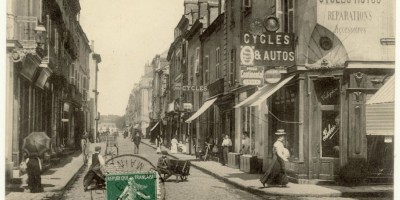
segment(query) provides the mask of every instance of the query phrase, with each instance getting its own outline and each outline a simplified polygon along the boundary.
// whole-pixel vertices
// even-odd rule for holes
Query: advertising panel
[[[246,66],[241,66],[240,76],[241,74],[240,84],[245,85],[257,85],[255,86],[263,85],[264,81],[264,67],[259,67],[261,66],[256,67]]]
[[[395,30],[394,13],[395,5],[395,1],[379,0],[317,0],[317,23],[335,34],[343,44],[348,54],[350,60],[381,60],[385,53],[382,49],[381,40],[383,38],[394,38]]]
[[[293,33],[263,33],[255,35],[245,31],[241,38],[241,43],[240,60],[242,66],[263,66],[267,67],[287,66],[291,66],[295,64],[294,37]]]

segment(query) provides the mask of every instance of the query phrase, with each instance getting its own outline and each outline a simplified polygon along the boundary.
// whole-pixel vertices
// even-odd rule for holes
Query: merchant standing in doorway
[[[139,146],[141,141],[141,137],[139,132],[136,132],[136,133],[133,139],[134,145],[134,154],[139,154]]]
[[[228,135],[225,135],[225,136],[222,143],[223,151],[223,161],[222,165],[226,165],[228,161],[228,157],[229,149],[232,145],[232,142]]]

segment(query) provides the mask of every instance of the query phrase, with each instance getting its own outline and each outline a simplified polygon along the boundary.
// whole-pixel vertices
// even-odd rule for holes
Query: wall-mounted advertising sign
[[[266,82],[271,84],[278,83],[281,79],[281,74],[279,70],[275,69],[271,69],[266,71],[265,70],[264,77],[264,78]]]
[[[382,59],[382,56],[387,56],[388,52],[384,51],[380,51],[382,47],[381,38],[393,38],[395,34],[395,1],[383,0],[342,0],[338,1],[328,0],[316,0],[317,10],[317,23],[333,33],[341,41],[347,52],[350,60],[378,60]],[[392,55],[394,56],[394,51],[391,51]]]
[[[265,68],[261,67],[242,66],[241,65],[241,69],[240,73],[241,77],[240,80],[240,84],[245,85],[261,85],[265,82],[263,82],[264,78],[264,69]]]
[[[207,87],[208,86],[203,86],[189,85],[185,85],[181,87],[182,89],[182,91],[186,91],[199,92],[204,92],[208,90]]]
[[[291,66],[295,64],[294,37],[293,33],[265,33],[254,35],[246,31],[241,38],[241,48],[240,55],[241,65],[248,66],[269,66],[273,67],[278,66]]]

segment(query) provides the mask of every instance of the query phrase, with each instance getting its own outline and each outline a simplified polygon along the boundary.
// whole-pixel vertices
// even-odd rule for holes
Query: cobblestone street
[[[238,189],[198,170],[192,167],[187,181],[185,182],[176,183],[173,178],[165,183],[166,195],[166,199],[188,199],[190,196],[190,199],[256,199],[262,199],[260,197]],[[71,184],[71,186],[67,188],[63,195],[62,199],[66,200],[73,199],[90,199],[90,192],[83,192],[83,178],[87,171],[86,167],[78,172],[79,173],[75,182]],[[152,148],[142,144],[140,147],[140,155],[147,158],[155,165],[159,156]],[[133,152],[133,143],[126,139],[119,137],[119,154],[129,154]],[[102,191],[92,191],[93,199],[106,199],[106,193]]]
[[[166,181],[165,183],[166,195],[166,199],[176,199],[180,200],[193,199],[247,199],[251,200],[266,199],[310,199],[305,197],[300,198],[277,196],[258,196],[239,189],[216,178],[204,173],[193,167],[190,169],[190,176],[188,177],[188,181],[176,183],[173,178]],[[79,171],[76,179],[65,191],[62,197],[56,196],[52,196],[55,198],[64,200],[83,199],[91,199],[91,192],[83,192],[83,178],[87,171],[87,167],[84,167]],[[159,156],[155,153],[154,149],[146,145],[142,144],[140,146],[140,155],[148,159],[155,165]],[[118,138],[119,150],[119,154],[129,154],[133,152],[133,144],[130,140],[120,137]],[[93,199],[106,199],[106,191],[93,191],[92,194]],[[327,200],[332,199],[350,200],[353,198],[321,198]],[[316,199],[321,199],[319,198],[313,198]]]

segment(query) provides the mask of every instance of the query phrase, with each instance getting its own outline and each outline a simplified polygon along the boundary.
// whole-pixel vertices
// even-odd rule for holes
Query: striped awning
[[[191,123],[191,121],[192,121],[198,117],[210,107],[217,99],[218,98],[212,98],[214,99],[210,99],[205,102],[190,118],[185,121],[187,123]]]
[[[152,131],[159,125],[160,121],[158,121],[151,129],[150,131]]]
[[[372,104],[390,103],[394,102],[395,84],[395,76],[393,75],[375,94],[371,97],[367,103],[367,105]]]
[[[394,112],[395,108],[394,103],[394,86],[395,82],[394,79],[394,75],[366,102],[366,135],[375,135],[390,136],[394,135]]]
[[[276,84],[268,84],[264,86],[249,97],[243,101],[233,107],[236,108],[250,106],[256,106],[260,104],[260,103],[264,101],[274,93],[290,81],[296,75],[292,75],[292,76],[286,78],[280,82]]]

